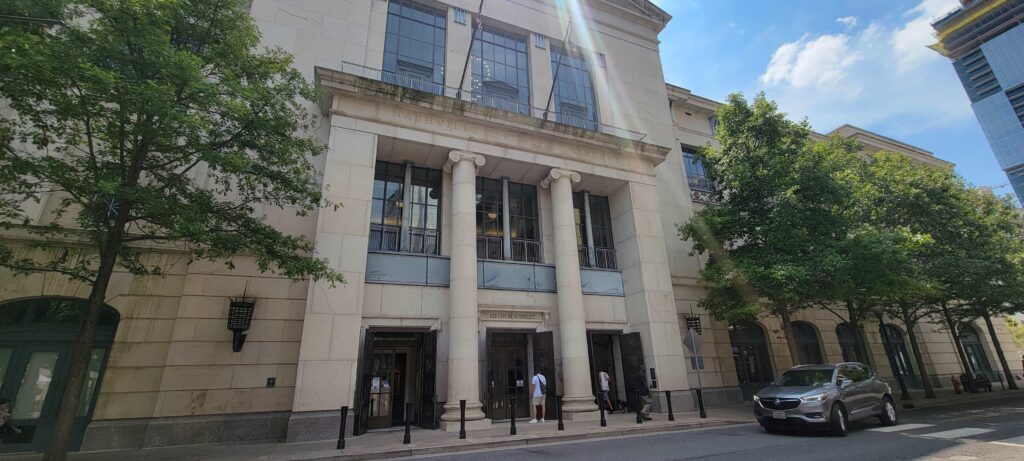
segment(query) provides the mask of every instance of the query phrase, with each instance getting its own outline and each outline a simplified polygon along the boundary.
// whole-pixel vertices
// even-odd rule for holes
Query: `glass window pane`
[[[87,370],[86,379],[83,385],[81,398],[79,403],[78,416],[86,416],[97,390],[98,379],[105,355],[106,351],[103,349],[92,349],[90,359]]]
[[[42,410],[53,379],[59,354],[55,352],[33,352],[26,367],[14,405],[11,417],[16,420],[37,419],[41,416]]]
[[[0,349],[0,384],[3,383],[10,360],[12,353],[12,349]]]

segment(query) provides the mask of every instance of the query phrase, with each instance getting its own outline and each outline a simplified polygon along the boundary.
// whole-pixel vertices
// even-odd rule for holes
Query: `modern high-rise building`
[[[481,13],[479,0],[254,0],[249,11],[266,44],[294,54],[294,66],[323,90],[321,100],[303,103],[323,117],[312,134],[329,148],[316,162],[325,195],[345,206],[318,210],[306,217],[267,208],[266,219],[286,232],[304,236],[348,281],[338,286],[261,272],[252,258],[236,257],[233,266],[186,258],[175,246],[152,246],[144,257],[164,265],[163,277],[135,277],[122,270],[113,275],[74,429],[74,445],[85,451],[219,442],[324,440],[338,438],[341,406],[348,407],[346,430],[357,435],[410,421],[421,428],[458,431],[462,400],[469,431],[528,415],[528,386],[535,371],[545,375],[568,420],[596,419],[600,372],[611,375],[611,401],[635,402],[634,386],[649,385],[655,412],[668,412],[668,393],[676,411],[693,411],[697,385],[710,403],[742,402],[795,363],[864,361],[890,382],[897,373],[914,388],[928,380],[941,387],[962,370],[948,329],[923,322],[910,332],[894,324],[856,328],[829,310],[809,309],[793,315],[792,326],[800,357],[790,358],[779,320],[768,315],[734,324],[713,319],[699,306],[707,288],[699,281],[703,261],[675,229],[712,200],[712,184],[695,150],[715,142],[717,102],[665,82],[658,36],[671,17],[648,0],[487,0]],[[0,453],[39,450],[48,442],[78,325],[55,313],[77,306],[89,288],[51,273],[20,277],[0,269],[0,396],[14,400],[14,420],[25,432],[0,445]],[[972,369],[998,380],[997,344],[1013,359],[1018,354],[1002,321],[989,331],[982,322],[963,325],[959,334]],[[884,149],[941,169],[952,166],[924,150],[848,124],[826,134],[858,140],[867,154]],[[255,303],[244,344],[233,343],[231,299],[244,296]],[[62,197],[57,192],[23,206],[32,224],[53,224]],[[34,254],[32,234],[4,232],[0,237],[19,254]],[[703,345],[696,354],[682,342],[691,327]],[[870,350],[857,351],[856,336],[864,337]],[[549,399],[547,419],[555,419],[555,398]],[[193,171],[195,181],[206,181],[205,172]],[[915,343],[924,361],[912,360]]]
[[[967,93],[976,116],[1001,167],[1006,173],[1018,199],[1024,198],[1024,0],[961,0],[962,7],[933,23],[939,42],[931,47],[951,60]]]

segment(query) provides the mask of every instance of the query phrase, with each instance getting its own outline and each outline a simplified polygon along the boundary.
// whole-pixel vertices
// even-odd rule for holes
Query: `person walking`
[[[604,371],[600,371],[598,376],[599,380],[600,389],[603,394],[604,400],[608,407],[609,413],[610,414],[614,413],[614,407],[611,400],[609,395],[610,391],[611,378],[608,373]]]
[[[539,423],[544,423],[546,394],[547,388],[546,377],[538,371],[532,378],[530,383],[531,403],[531,417],[530,424]]]
[[[640,412],[643,419],[648,420],[653,420],[650,416],[651,402],[650,392],[644,372],[642,370],[638,370],[633,377],[633,388],[641,400],[637,403],[642,406]]]

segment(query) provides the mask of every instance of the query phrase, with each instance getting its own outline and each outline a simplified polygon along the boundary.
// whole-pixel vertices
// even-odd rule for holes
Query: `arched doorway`
[[[976,329],[971,325],[967,323],[961,323],[959,337],[965,353],[970,364],[971,370],[975,373],[981,373],[985,375],[993,382],[997,382],[998,380],[993,371],[984,349],[980,335]]]
[[[743,321],[729,327],[729,335],[740,389],[744,400],[751,400],[754,393],[771,382],[774,378],[767,341],[764,331],[758,324],[748,321]]]
[[[799,364],[819,364],[824,363],[823,355],[817,333],[812,325],[806,322],[800,321],[793,321],[791,324],[798,355]]]
[[[911,355],[908,351],[903,334],[899,328],[889,324],[885,324],[882,328],[884,343],[887,348],[896,371],[903,377],[908,386],[919,388],[921,386],[914,372]]]
[[[86,302],[80,299],[51,297],[27,299],[0,304],[0,396],[11,401],[13,424],[23,432],[11,436],[0,445],[0,453],[41,451],[49,440],[70,364],[69,354],[77,337]],[[107,305],[101,313],[79,407],[73,428],[73,448],[79,447],[85,427],[92,415],[98,390],[119,319],[119,314]]]
[[[860,334],[863,339],[863,331],[857,331],[850,323],[842,323],[836,326],[836,333],[841,350],[843,361],[852,362],[859,362],[869,366],[871,357],[862,357],[858,354],[856,344],[856,335]],[[863,343],[867,344],[866,339]]]

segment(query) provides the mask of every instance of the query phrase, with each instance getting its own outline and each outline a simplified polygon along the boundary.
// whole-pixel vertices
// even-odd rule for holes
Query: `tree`
[[[8,4],[23,16],[56,15],[63,26],[17,21],[0,24],[0,93],[11,109],[3,113],[0,165],[0,201],[4,230],[27,235],[49,258],[15,257],[13,251],[0,252],[0,264],[18,273],[55,272],[91,286],[79,336],[71,354],[70,370],[45,460],[64,460],[98,317],[114,270],[118,265],[136,276],[161,275],[161,268],[146,261],[144,244],[175,245],[197,259],[230,261],[235,254],[251,257],[262,271],[274,271],[289,277],[344,281],[324,260],[311,257],[312,245],[299,236],[285,234],[265,222],[262,209],[285,209],[302,216],[331,204],[323,196],[310,158],[324,152],[324,145],[308,134],[317,121],[301,102],[318,98],[315,89],[292,66],[292,58],[280,50],[261,50],[258,33],[239,0],[52,0]],[[47,196],[59,198],[54,221],[40,224],[31,222],[20,207],[24,200],[41,201]],[[57,248],[52,242],[68,242]]]
[[[1019,350],[1024,350],[1024,324],[1012,317],[1007,317],[1006,320],[1007,327],[1014,343]]]
[[[838,138],[822,143],[811,143],[807,122],[792,123],[761,93],[749,104],[740,94],[733,94],[718,113],[718,138],[721,148],[707,146],[698,153],[717,189],[713,193],[715,204],[698,211],[679,231],[682,238],[693,241],[693,253],[710,253],[710,260],[700,276],[711,288],[701,304],[716,319],[732,321],[749,318],[765,312],[780,319],[794,364],[800,362],[792,332],[791,318],[794,312],[813,305],[822,287],[833,283],[829,278],[839,261],[835,252],[838,236],[846,233],[842,215],[852,196],[853,176],[847,173],[854,165],[855,157],[848,143]]]

